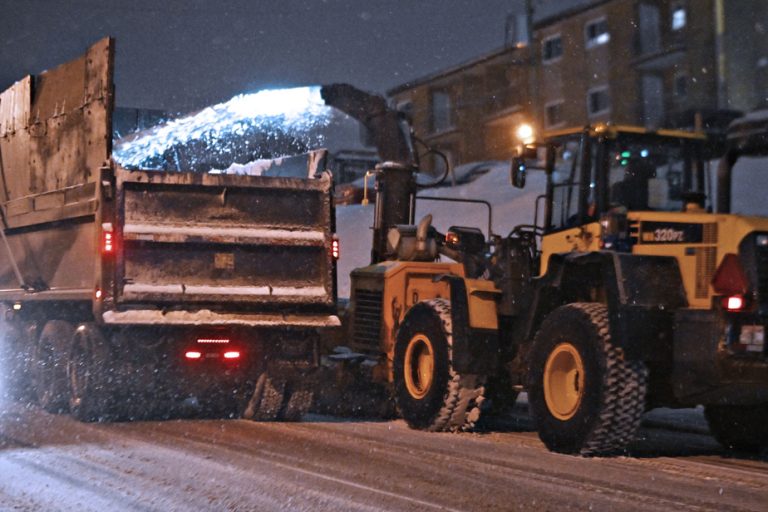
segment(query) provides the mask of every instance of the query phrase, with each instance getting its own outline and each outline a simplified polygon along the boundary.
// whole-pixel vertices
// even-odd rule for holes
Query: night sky
[[[339,82],[348,82],[364,89],[381,93],[396,85],[497,49],[503,45],[506,14],[521,11],[522,0],[428,0],[218,0],[0,0],[0,91],[25,75],[42,71],[81,54],[89,44],[108,34],[117,39],[116,80],[118,105],[186,112],[226,99],[238,93],[267,88]]]

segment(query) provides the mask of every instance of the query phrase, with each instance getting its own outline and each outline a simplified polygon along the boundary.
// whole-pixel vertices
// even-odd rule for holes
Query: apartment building
[[[412,114],[416,131],[430,144],[446,151],[454,164],[476,160],[509,158],[514,146],[513,129],[520,121],[529,121],[544,130],[602,122],[662,127],[721,129],[738,111],[748,111],[766,104],[768,93],[768,1],[759,0],[543,0],[533,3],[533,36],[527,45],[511,45],[461,65],[404,84],[388,92],[396,104]]]

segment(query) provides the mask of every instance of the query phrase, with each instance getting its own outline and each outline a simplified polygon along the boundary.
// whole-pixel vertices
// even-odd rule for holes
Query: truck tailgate
[[[115,228],[117,241],[116,298],[118,305],[136,304],[210,309],[225,312],[236,310],[288,313],[332,311],[335,302],[333,261],[329,249],[332,239],[333,213],[330,195],[331,179],[327,173],[320,178],[298,178],[129,171],[119,169],[117,175],[118,223]]]

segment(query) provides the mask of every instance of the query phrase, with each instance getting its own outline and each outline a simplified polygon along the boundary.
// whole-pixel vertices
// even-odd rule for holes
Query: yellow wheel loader
[[[430,215],[414,225],[418,161],[408,153],[389,153],[400,160],[378,168],[372,265],[354,270],[347,326],[350,347],[375,362],[373,378],[390,385],[400,412],[411,427],[433,431],[453,431],[471,428],[491,404],[525,390],[539,435],[550,451],[596,456],[622,450],[634,435],[643,413],[651,408],[704,406],[714,435],[727,447],[754,448],[768,443],[764,422],[768,413],[768,366],[764,336],[768,313],[768,218],[736,215],[729,212],[730,170],[741,152],[755,145],[735,138],[717,174],[718,212],[707,202],[714,188],[707,165],[712,146],[702,134],[624,126],[599,125],[547,134],[534,148],[546,177],[543,215],[531,225],[517,226],[507,237],[485,237],[478,228],[454,226],[443,235],[430,226]],[[512,184],[523,187],[530,165],[523,157],[512,160]],[[383,120],[383,109],[363,121],[370,128]]]

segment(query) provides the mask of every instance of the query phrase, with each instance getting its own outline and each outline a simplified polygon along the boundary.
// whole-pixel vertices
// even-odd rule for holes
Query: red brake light
[[[720,265],[712,278],[712,285],[716,293],[720,295],[733,296],[739,295],[743,296],[748,291],[748,282],[744,271],[736,254],[730,253],[725,255]]]
[[[746,305],[746,302],[743,296],[739,295],[734,295],[723,298],[723,306],[729,311],[740,311],[744,309]]]
[[[333,259],[338,260],[340,257],[340,243],[339,239],[335,236],[334,236],[331,243],[331,254],[333,258]]]
[[[224,359],[232,360],[235,359],[239,359],[241,355],[239,351],[225,351],[223,355]]]
[[[184,354],[187,359],[194,360],[200,359],[202,357],[202,353],[198,351],[188,351]]]

